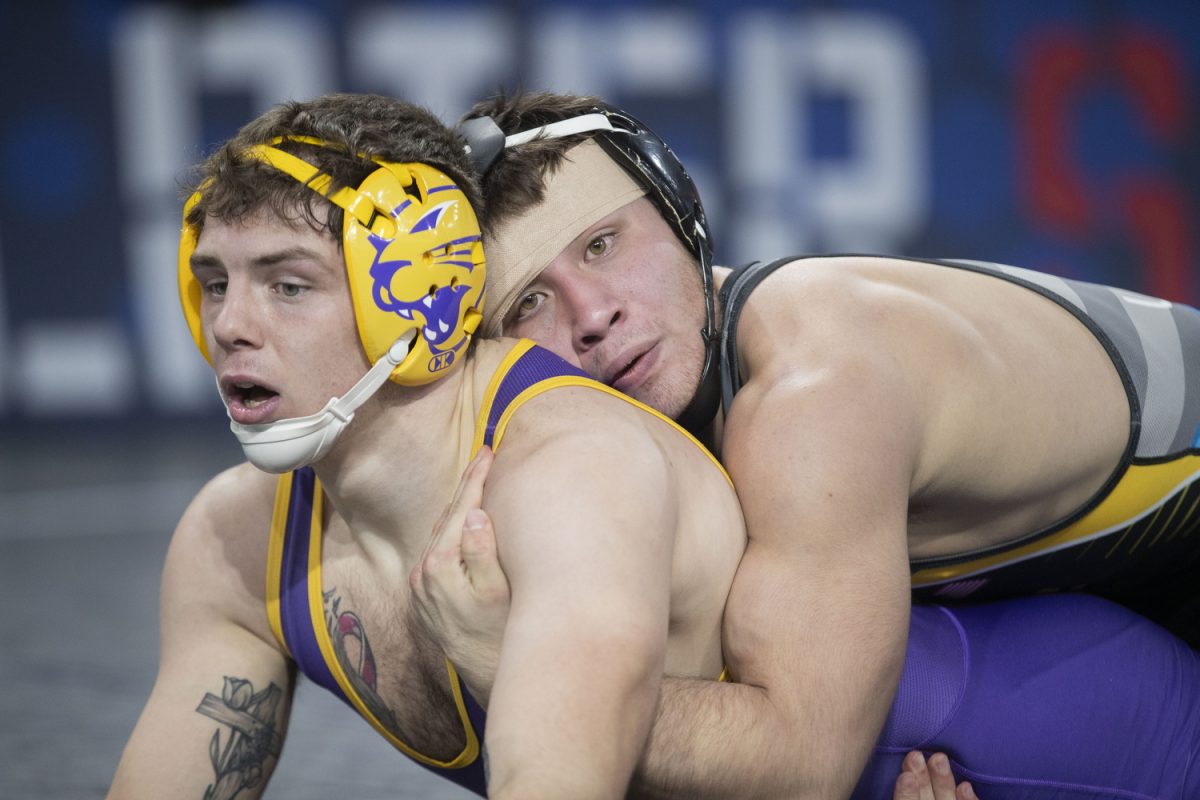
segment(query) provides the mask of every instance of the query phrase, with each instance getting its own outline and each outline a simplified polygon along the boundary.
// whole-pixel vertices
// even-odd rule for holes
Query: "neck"
[[[429,386],[409,388],[388,384],[363,406],[328,455],[314,466],[333,512],[342,518],[355,538],[376,537],[385,539],[408,559],[418,557],[427,542],[435,520],[450,498],[469,456],[470,437],[477,406],[471,362]]]

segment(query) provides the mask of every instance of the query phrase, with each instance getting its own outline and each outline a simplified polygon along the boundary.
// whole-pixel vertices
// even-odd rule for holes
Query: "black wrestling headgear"
[[[713,420],[720,402],[717,360],[719,332],[717,326],[712,269],[712,246],[710,232],[699,194],[690,176],[666,143],[632,115],[606,104],[599,104],[583,114],[506,137],[493,120],[487,117],[466,120],[457,127],[467,143],[467,150],[479,174],[483,175],[504,149],[538,138],[555,138],[591,131],[597,143],[646,190],[668,224],[697,260],[705,298],[706,312],[705,326],[700,332],[705,344],[705,357],[696,393],[678,418],[680,424],[694,433],[699,433]]]

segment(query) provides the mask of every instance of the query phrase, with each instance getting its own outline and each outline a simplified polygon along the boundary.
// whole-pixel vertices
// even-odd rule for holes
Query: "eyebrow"
[[[294,260],[306,260],[325,266],[317,252],[302,246],[295,246],[257,256],[250,262],[252,267],[266,267]],[[218,256],[193,253],[190,258],[190,266],[193,272],[199,269],[208,269],[219,268],[223,266],[223,262]]]

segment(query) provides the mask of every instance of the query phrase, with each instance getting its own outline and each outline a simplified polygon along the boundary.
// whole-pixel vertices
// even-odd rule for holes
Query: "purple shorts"
[[[1200,798],[1200,765],[1192,766],[1200,752],[1200,655],[1155,624],[1111,602],[1087,595],[1057,593],[965,607],[913,606],[905,667],[896,698],[872,758],[853,796],[860,800],[890,798],[903,756],[911,750],[942,751],[950,757],[957,780],[970,779],[982,800],[1076,800],[1172,798]]]

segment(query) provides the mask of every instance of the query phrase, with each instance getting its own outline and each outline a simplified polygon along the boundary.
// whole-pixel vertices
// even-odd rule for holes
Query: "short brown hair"
[[[281,219],[293,223],[306,222],[316,230],[327,230],[340,245],[343,210],[316,197],[313,191],[281,171],[245,154],[247,148],[286,136],[311,136],[331,144],[331,148],[286,140],[275,146],[299,156],[332,177],[331,190],[357,185],[378,166],[366,157],[377,157],[390,162],[422,162],[438,169],[456,181],[477,213],[483,202],[460,137],[428,110],[407,102],[379,95],[339,93],[326,95],[307,101],[291,101],[277,105],[242,127],[239,132],[194,169],[185,197],[203,185],[203,196],[191,210],[186,221],[199,233],[207,216],[227,222],[240,222],[265,207]]]
[[[536,139],[519,147],[505,149],[483,177],[484,214],[480,218],[485,234],[493,233],[506,221],[522,214],[543,200],[545,176],[557,169],[566,151],[596,134],[590,132],[557,138]],[[565,119],[576,117],[594,110],[602,101],[595,96],[558,94],[547,92],[528,92],[510,96],[502,93],[476,104],[463,118],[491,117],[507,136]]]

